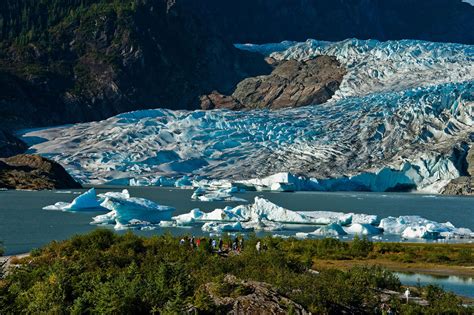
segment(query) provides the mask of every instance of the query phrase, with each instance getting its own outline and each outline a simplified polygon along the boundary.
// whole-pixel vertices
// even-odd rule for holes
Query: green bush
[[[357,267],[345,272],[331,269],[323,270],[318,274],[307,272],[309,260],[326,255],[333,257],[353,255],[364,258],[373,248],[373,244],[363,238],[348,244],[337,240],[306,240],[284,239],[267,237],[259,240],[269,248],[258,254],[255,249],[257,238],[253,236],[245,242],[245,249],[238,255],[223,256],[200,248],[194,250],[187,246],[179,246],[179,239],[168,235],[146,238],[130,233],[119,235],[109,230],[97,230],[62,242],[53,242],[26,259],[0,282],[0,309],[4,313],[115,313],[149,313],[172,314],[180,313],[192,306],[201,313],[226,313],[215,305],[203,286],[213,282],[216,295],[234,297],[250,294],[246,286],[228,283],[223,280],[226,275],[234,275],[237,279],[260,281],[271,284],[278,292],[302,305],[311,312],[328,314],[373,312],[380,304],[379,289],[401,290],[399,280],[392,273],[377,267]],[[437,288],[427,288],[425,295],[434,305],[447,312],[458,311],[462,313],[459,300]],[[415,310],[415,306],[397,306],[394,301],[394,308],[401,310]]]

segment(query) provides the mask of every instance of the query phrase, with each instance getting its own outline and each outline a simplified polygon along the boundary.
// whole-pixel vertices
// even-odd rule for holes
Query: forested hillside
[[[9,0],[2,3],[0,20],[2,40],[0,44],[0,112],[3,127],[22,127],[55,124],[100,119],[128,110],[153,107],[192,108],[197,106],[196,97],[213,89],[228,90],[244,77],[266,71],[266,65],[260,56],[237,50],[227,41],[207,30],[205,26],[191,14],[185,14],[173,1],[157,0],[132,1],[120,0],[113,1],[69,0],[42,1],[26,0],[15,1]]]

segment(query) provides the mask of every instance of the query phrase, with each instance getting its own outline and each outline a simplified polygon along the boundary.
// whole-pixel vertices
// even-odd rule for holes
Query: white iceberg
[[[295,234],[296,237],[305,239],[306,238],[333,237],[338,237],[342,236],[347,235],[346,231],[344,230],[342,226],[336,223],[331,223],[331,224],[323,226],[319,228],[313,232],[307,233],[303,232],[299,232]]]
[[[103,209],[97,199],[95,188],[92,188],[87,191],[74,199],[71,203],[63,202],[57,202],[56,204],[44,207],[42,208],[45,210],[50,210],[73,211],[85,211],[98,210]]]
[[[410,216],[388,217],[381,220],[379,227],[383,229],[385,234],[395,234],[407,239],[429,239],[452,238],[470,238],[472,234],[471,229],[461,228],[457,228],[449,222],[441,223],[423,218],[419,216],[414,215]]]
[[[348,234],[369,235],[377,235],[382,233],[382,230],[379,228],[369,224],[365,224],[355,223],[345,228],[345,230]]]
[[[119,229],[129,227],[134,227],[153,224],[158,224],[162,221],[171,221],[172,213],[176,210],[172,207],[160,205],[152,201],[142,198],[136,198],[132,197],[126,198],[114,196],[107,196],[100,206],[112,210],[107,214],[94,217],[92,222],[95,224],[109,224],[112,222],[116,222],[116,228]]]
[[[255,190],[262,191],[268,190],[271,191],[299,191],[318,190],[318,182],[312,179],[310,179],[300,176],[296,176],[290,173],[286,172],[283,172],[262,178],[256,178],[247,180],[237,181],[236,184],[244,185],[245,186],[254,188]]]
[[[236,187],[226,188],[221,188],[214,191],[209,191],[202,187],[198,187],[194,192],[191,198],[197,200],[205,202],[216,201],[222,201],[245,202],[249,202],[245,199],[236,197],[231,194],[238,191]]]
[[[202,231],[220,234],[220,233],[231,232],[247,232],[252,230],[254,229],[249,228],[245,228],[241,222],[230,223],[226,223],[208,222],[209,223],[205,223],[202,227]]]
[[[322,227],[313,232],[312,234],[320,236],[338,236],[347,235],[346,231],[342,228],[342,226],[336,223],[332,223],[330,224]]]

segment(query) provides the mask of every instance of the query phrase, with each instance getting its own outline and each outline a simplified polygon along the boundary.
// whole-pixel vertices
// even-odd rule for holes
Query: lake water
[[[402,284],[410,286],[417,286],[418,284],[424,286],[431,284],[434,285],[438,285],[447,291],[449,291],[461,296],[469,297],[470,298],[474,298],[474,278],[470,277],[446,276],[437,276],[414,273],[395,273],[399,278]]]
[[[419,215],[438,222],[444,222],[449,221],[458,227],[465,227],[474,230],[474,198],[467,197],[438,196],[401,193],[340,193],[301,192],[291,193],[261,192],[247,192],[236,196],[252,201],[255,196],[262,196],[279,205],[289,209],[302,211],[319,210],[376,214],[382,217],[406,215]],[[88,232],[98,227],[89,224],[92,217],[105,212],[91,212],[73,213],[57,211],[46,211],[41,208],[59,201],[70,201],[76,197],[78,193],[86,190],[76,190],[62,193],[47,191],[34,192],[30,191],[0,191],[0,241],[3,241],[7,254],[15,254],[29,251],[33,248],[39,247],[53,240],[63,240],[75,234]],[[209,211],[229,205],[233,206],[239,204],[234,202],[202,202],[191,200],[192,190],[162,188],[152,187],[127,187],[132,196],[146,198],[164,205],[176,207],[176,215],[188,212],[194,208],[199,208],[204,211]],[[142,231],[136,232],[142,235],[150,235],[168,231],[176,235],[185,234],[203,235],[199,227],[187,228],[161,228],[151,231]],[[123,188],[102,186],[97,188],[98,193],[109,191],[119,191]],[[314,231],[316,227],[294,227],[301,231]],[[391,236],[382,236],[385,241],[398,241]],[[295,231],[284,231],[277,234],[295,235]]]

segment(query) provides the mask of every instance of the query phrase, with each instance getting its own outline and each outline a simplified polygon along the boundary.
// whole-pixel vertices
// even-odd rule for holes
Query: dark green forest
[[[0,307],[2,314],[19,313],[128,314],[142,314],[149,313],[176,314],[191,310],[195,313],[224,313],[229,310],[214,304],[209,292],[205,290],[206,284],[212,283],[212,294],[234,298],[251,293],[239,285],[230,285],[223,281],[225,275],[232,275],[242,280],[254,280],[271,284],[277,292],[316,314],[366,313],[371,314],[381,313],[381,290],[388,289],[401,292],[402,288],[398,278],[385,269],[370,267],[356,267],[346,271],[323,269],[317,274],[308,271],[317,257],[357,257],[362,258],[382,249],[377,245],[364,239],[357,239],[351,244],[332,239],[302,241],[268,237],[258,240],[254,235],[247,239],[241,252],[220,254],[210,248],[209,240],[203,239],[200,247],[192,248],[188,243],[180,244],[179,238],[168,235],[145,238],[130,233],[119,235],[109,230],[97,230],[88,234],[74,237],[66,241],[52,243],[39,250],[34,250],[30,256],[14,262],[18,266],[0,281]],[[413,293],[429,301],[430,305],[425,307],[412,303],[407,304],[394,297],[388,303],[394,312],[404,314],[471,314],[473,310],[462,306],[459,298],[434,286],[413,288]],[[254,245],[260,240],[266,249],[258,253]],[[231,239],[225,238],[224,243]]]
[[[46,43],[50,41],[51,37],[49,31],[55,31],[51,28],[57,27],[60,24],[75,20],[86,13],[93,14],[100,11],[113,11],[119,14],[128,14],[136,9],[140,5],[147,1],[145,0],[81,0],[6,0],[0,3],[0,38],[4,41],[15,42],[21,45],[36,41],[42,43]]]

